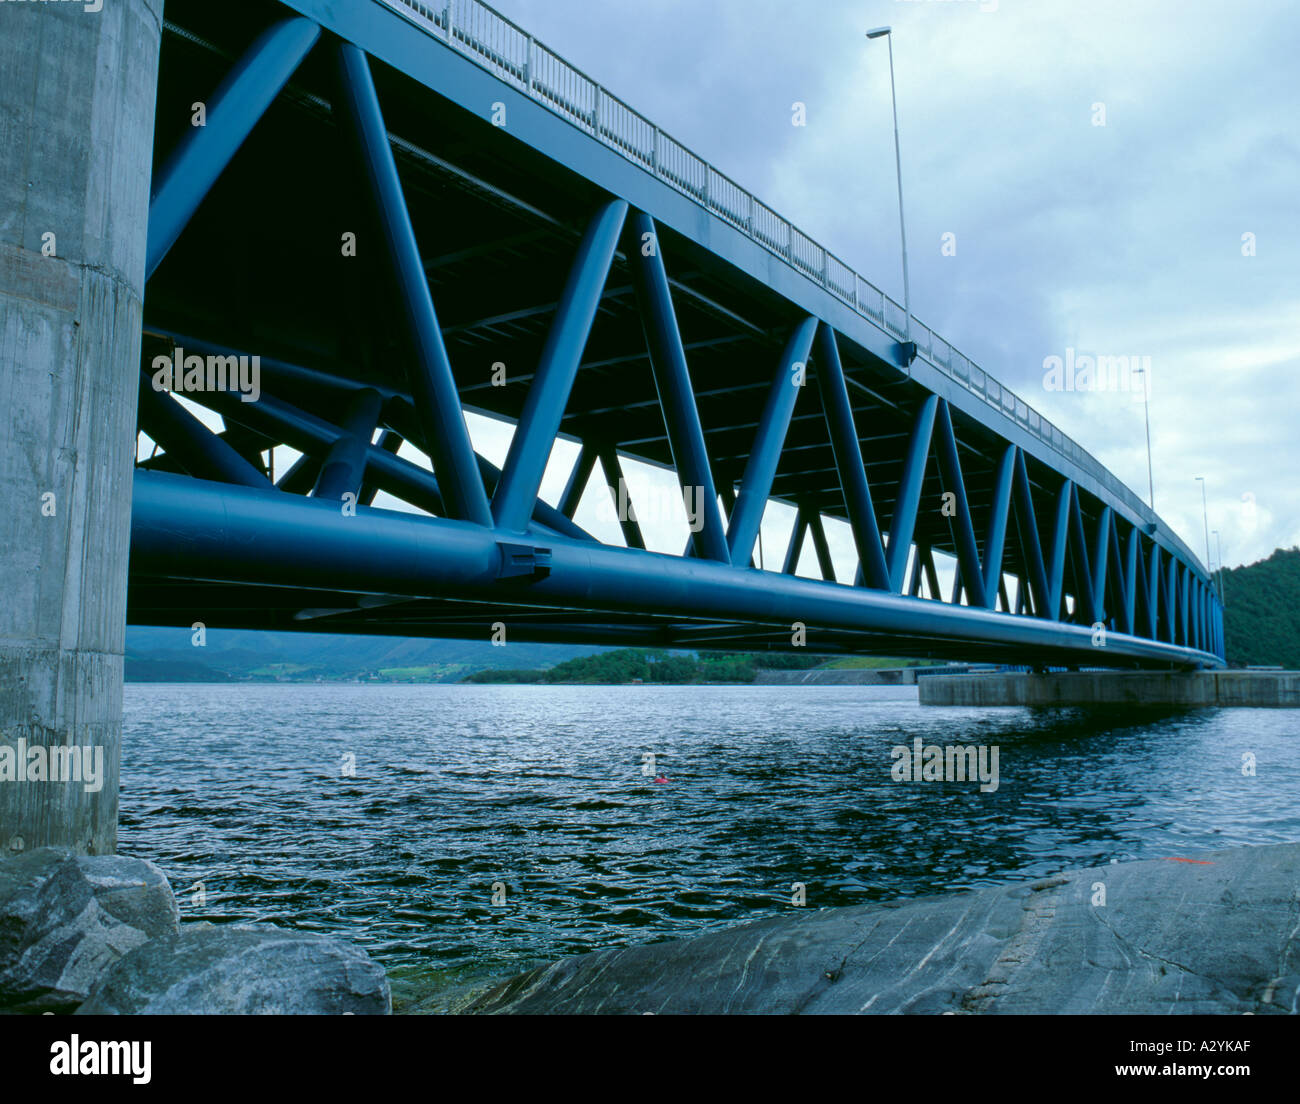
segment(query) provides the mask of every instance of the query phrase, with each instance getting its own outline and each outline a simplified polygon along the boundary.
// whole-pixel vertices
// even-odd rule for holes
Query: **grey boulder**
[[[269,925],[225,926],[186,926],[179,933],[140,946],[117,962],[103,977],[77,1014],[390,1014],[390,990],[384,970],[360,949],[320,935],[282,930]]]
[[[84,1000],[100,975],[124,955],[154,938],[178,932],[178,911],[166,876],[151,862],[112,855],[82,857],[62,848],[43,848],[0,860],[0,1009],[12,1012],[69,1012]]]
[[[585,1014],[705,1013],[1026,1014],[1296,1014],[1300,1001],[1300,844],[1280,844],[1106,866],[975,892],[780,916],[685,940],[599,951],[531,970],[499,985],[464,1009],[472,1013]]]

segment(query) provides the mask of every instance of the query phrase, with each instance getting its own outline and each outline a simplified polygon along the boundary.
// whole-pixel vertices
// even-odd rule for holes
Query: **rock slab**
[[[178,910],[168,882],[159,868],[150,862],[116,856],[79,856],[64,848],[42,848],[0,861],[0,1009],[15,1012],[69,1012],[83,1001],[100,975],[123,956],[152,939],[173,935],[178,931]]]
[[[1300,1001],[1300,844],[1281,844],[1104,866],[981,891],[777,917],[690,939],[594,952],[529,971],[498,985],[465,1009],[479,1014],[812,1013],[841,1014],[1296,1014]]]
[[[103,977],[76,1014],[153,1014],[176,1015],[231,1014],[390,1014],[390,988],[383,968],[358,948],[316,934],[286,931],[267,925],[227,926],[185,926],[179,933],[143,944],[119,960]]]

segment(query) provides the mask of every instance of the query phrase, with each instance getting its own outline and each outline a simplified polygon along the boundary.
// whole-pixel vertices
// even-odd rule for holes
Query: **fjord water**
[[[270,922],[356,941],[387,967],[418,966],[450,978],[507,974],[545,960],[602,947],[693,935],[738,921],[792,912],[792,884],[804,884],[807,908],[843,906],[1038,878],[1062,869],[1300,839],[1300,714],[1287,710],[922,709],[911,687],[328,685],[131,685],[126,686],[119,851],[158,862],[176,889],[183,920]],[[925,744],[998,747],[999,788],[983,794],[976,782],[894,782],[892,747]],[[649,752],[665,782],[643,772]],[[1255,775],[1243,773],[1244,756],[1254,756]]]

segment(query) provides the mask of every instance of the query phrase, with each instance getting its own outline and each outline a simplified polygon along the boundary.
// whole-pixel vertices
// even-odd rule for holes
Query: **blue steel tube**
[[[1090,565],[1090,561],[1079,493],[1077,486],[1073,490],[1070,517],[1070,542],[1072,550],[1072,563],[1075,588],[1075,619],[1085,619],[1091,624],[1098,620],[1094,605],[1093,581]]]
[[[596,451],[584,443],[572,469],[560,502],[559,511],[566,517],[573,519],[596,463]]]
[[[924,566],[926,583],[929,589],[930,598],[934,600],[940,600],[940,589],[933,556],[933,549],[927,545],[924,549]]]
[[[1155,639],[1154,619],[1149,600],[1147,560],[1142,551],[1141,535],[1135,525],[1130,537],[1131,557],[1134,569],[1130,572],[1132,591],[1130,602],[1132,609],[1132,630],[1135,635],[1143,635]]]
[[[818,323],[817,319],[809,316],[797,325],[787,341],[775,376],[770,386],[753,447],[748,458],[727,533],[731,564],[748,568],[778,466],[788,427],[803,380],[794,371],[796,365],[807,365]]]
[[[146,279],[154,273],[226,166],[320,37],[321,28],[305,17],[292,17],[269,27],[247,50],[207,102],[205,126],[192,126],[158,173],[150,201],[146,261]]]
[[[923,552],[922,548],[918,546],[915,554],[912,558],[913,562],[907,589],[908,596],[915,597],[919,595],[922,576]]]
[[[1179,643],[1189,647],[1193,642],[1193,638],[1189,607],[1190,597],[1191,577],[1190,568],[1186,565],[1180,565],[1180,591],[1181,633]]]
[[[707,450],[672,299],[655,224],[648,214],[634,210],[628,219],[632,247],[627,250],[644,332],[672,455],[683,491],[689,495],[699,489],[702,527],[693,534],[694,550],[699,557],[729,564],[730,555]]]
[[[1140,537],[1135,525],[1130,531],[1128,542],[1125,547],[1124,592],[1125,619],[1121,627],[1122,631],[1137,634],[1137,607],[1138,591],[1140,587],[1139,568],[1140,559],[1139,554]],[[1115,537],[1118,544],[1118,531]]]
[[[958,558],[962,573],[962,579],[971,605],[989,608],[990,604],[986,599],[984,584],[956,443],[955,435],[947,403],[940,401],[937,413],[937,458],[947,487],[955,496],[956,511],[954,516]]]
[[[1171,555],[1165,568],[1164,597],[1167,614],[1167,625],[1168,641],[1172,644],[1178,643],[1177,590],[1177,578],[1178,564],[1176,559]]]
[[[1184,578],[1184,569],[1181,562],[1174,560],[1171,575],[1171,585],[1173,597],[1175,630],[1173,642],[1180,645],[1185,642],[1186,630],[1186,609],[1183,597],[1185,591]]]
[[[819,328],[816,343],[816,374],[828,431],[865,584],[875,589],[890,590],[889,577],[882,539],[871,496],[835,333],[831,327],[823,323]]]
[[[475,459],[457,389],[434,307],[366,56],[357,46],[344,42],[337,47],[337,109],[357,145],[402,301],[402,312],[414,361],[410,374],[412,396],[448,512],[453,517],[490,528],[493,519]],[[531,497],[523,520],[531,513]]]
[[[1196,646],[1201,650],[1209,650],[1209,644],[1206,629],[1206,600],[1204,584],[1197,578],[1196,583],[1196,623],[1197,629]]]
[[[1165,577],[1164,592],[1168,615],[1167,619],[1168,639],[1171,644],[1178,644],[1180,628],[1178,616],[1178,561],[1170,556],[1164,570]]]
[[[544,526],[549,530],[580,540],[594,542],[595,538],[574,523],[571,516],[552,506],[539,497],[535,500],[532,518],[534,524]],[[489,492],[498,485],[501,477],[501,471],[484,457],[476,454],[479,470]]]
[[[807,524],[802,511],[798,511],[795,518],[782,570],[783,574],[792,575],[797,573],[798,563],[802,550],[807,529]]]
[[[1132,633],[1133,629],[1127,610],[1129,589],[1125,551],[1119,535],[1119,523],[1121,515],[1112,510],[1108,524],[1108,565],[1103,594],[1108,622],[1113,622],[1112,629]]]
[[[288,471],[282,474],[276,484],[277,489],[293,494],[304,495],[308,494],[314,486],[319,474],[321,463],[319,456],[315,457],[304,453],[293,464]]]
[[[1117,592],[1119,603],[1117,611],[1120,632],[1135,633],[1135,594],[1134,583],[1136,568],[1136,545],[1134,541],[1136,530],[1132,530],[1127,546],[1120,541],[1118,517],[1112,516],[1111,537],[1111,553],[1115,568],[1115,577],[1118,583]]]
[[[381,435],[377,447],[383,451],[396,455],[404,442],[404,438],[400,434],[386,429]],[[365,481],[362,485],[358,500],[365,505],[371,505],[380,488],[372,481]]]
[[[1165,604],[1169,609],[1169,644],[1178,644],[1178,637],[1181,626],[1178,622],[1178,560],[1171,557],[1165,567]]]
[[[1111,612],[1106,607],[1106,585],[1109,563],[1109,541],[1112,513],[1110,507],[1103,505],[1095,533],[1091,563],[1091,587],[1096,621],[1105,621]]]
[[[604,204],[589,221],[572,266],[503,467],[502,476],[492,500],[491,513],[500,529],[522,532],[531,515],[588,337],[598,308],[628,208],[627,202],[615,199]]]
[[[345,431],[264,392],[256,403],[244,403],[225,392],[208,392],[203,395],[206,404],[225,417],[249,428],[275,435],[294,448],[308,455],[325,455]],[[446,513],[439,485],[433,474],[377,446],[369,445],[366,450],[367,474],[384,489],[411,504],[441,515]]]
[[[997,594],[1004,588],[1003,567],[1006,535],[1009,518],[1015,462],[1020,450],[1014,445],[1008,445],[1004,451],[999,463],[993,492],[989,523],[984,549],[984,584],[987,608],[994,608]]]
[[[1014,485],[1017,517],[1022,546],[1022,556],[1028,562],[1029,579],[1035,614],[1040,617],[1049,617],[1048,611],[1051,605],[1050,595],[1041,544],[1024,455],[1022,451],[1017,448],[1015,464],[1015,478]]]
[[[1166,630],[1167,610],[1163,601],[1163,570],[1161,564],[1161,552],[1158,544],[1152,543],[1148,572],[1148,588],[1152,626],[1151,638],[1159,641]],[[1160,612],[1163,606],[1166,610],[1166,617],[1162,620]]]
[[[1124,617],[1125,602],[1124,595],[1124,567],[1119,546],[1116,515],[1108,510],[1105,531],[1098,534],[1098,541],[1106,546],[1107,569],[1100,581],[1102,605],[1110,631],[1120,631],[1120,624]]]
[[[1067,479],[1063,483],[1058,493],[1052,550],[1051,571],[1049,578],[1051,605],[1050,616],[1053,621],[1059,621],[1062,616],[1064,593],[1064,575],[1071,509],[1076,494],[1073,482]]]
[[[1193,642],[1198,649],[1205,650],[1205,644],[1203,633],[1203,593],[1200,580],[1193,576],[1192,581],[1192,616],[1194,633]]]
[[[276,435],[296,449],[310,455],[326,455],[347,431],[264,392],[258,402],[246,404],[228,392],[205,392],[203,396],[206,404],[227,418],[249,428]],[[366,476],[381,488],[411,504],[442,516],[448,515],[440,485],[434,474],[398,456],[391,449],[365,443]],[[539,523],[580,540],[595,539],[540,498],[534,502],[534,519]],[[495,480],[500,474],[486,459],[475,454],[477,470]],[[399,395],[399,410],[410,410]]]
[[[630,490],[627,485],[616,448],[611,445],[603,445],[599,451],[599,459],[602,471],[613,500],[626,547],[644,550],[646,546],[630,497]]]
[[[1160,614],[1160,639],[1170,643],[1174,642],[1174,628],[1175,624],[1174,607],[1170,594],[1169,572],[1173,566],[1173,562],[1168,553],[1163,552],[1157,547],[1155,551],[1159,558],[1158,594]]]
[[[1198,647],[1202,650],[1212,650],[1212,644],[1208,628],[1208,603],[1207,586],[1205,582],[1198,580]]]
[[[1196,635],[1192,641],[1201,651],[1205,651],[1205,597],[1204,586],[1198,578],[1193,574],[1192,579],[1192,623],[1196,628]]]
[[[814,509],[809,509],[806,514],[809,531],[813,539],[814,547],[820,571],[824,580],[832,582],[836,581],[834,567],[820,512]]]
[[[271,485],[266,476],[251,465],[229,445],[167,393],[156,391],[149,376],[143,372],[140,377],[139,400],[139,419],[141,428],[168,453],[172,454],[191,475],[263,489],[270,489]]]
[[[889,533],[888,562],[891,593],[897,593],[901,591],[924,483],[925,470],[930,448],[939,398],[932,393],[924,401],[915,419],[904,459],[894,511]]]
[[[362,389],[354,395],[349,405],[342,427],[343,433],[331,446],[314,489],[314,497],[339,500],[347,493],[359,495],[364,477],[367,453],[381,412],[382,400],[378,392],[372,389]]]
[[[506,554],[496,533],[470,523],[359,507],[357,519],[343,518],[334,503],[259,493],[251,489],[138,470],[133,483],[132,570],[144,576],[169,577],[179,569],[189,578],[214,578],[245,583],[502,602],[543,607],[660,615],[690,620],[713,619],[784,628],[803,621],[815,648],[817,630],[884,633],[1056,653],[1080,663],[1097,660],[1089,627],[1043,621],[766,572],[759,574],[708,561],[579,542],[558,535],[548,540],[552,571],[523,585],[498,578]],[[1107,659],[1151,664],[1214,665],[1211,655],[1115,633],[1108,641]]]
[[[1213,624],[1212,620],[1213,606],[1213,596],[1210,582],[1203,582],[1202,587],[1202,638],[1201,645],[1203,649],[1213,652],[1215,648],[1213,634]]]

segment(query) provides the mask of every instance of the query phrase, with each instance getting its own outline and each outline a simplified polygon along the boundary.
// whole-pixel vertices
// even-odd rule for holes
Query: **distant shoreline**
[[[403,645],[395,650],[373,653],[337,646],[304,650],[301,641],[251,638],[237,647],[223,646],[208,653],[195,654],[193,648],[128,652],[125,658],[125,680],[131,684],[188,685],[261,684],[342,685],[432,685],[462,683],[584,685],[747,685],[808,680],[877,682],[881,679],[852,672],[927,666],[927,662],[890,657],[843,656],[804,652],[731,652],[637,648],[604,649],[575,657],[525,644],[477,653],[432,654]]]
[[[364,680],[336,679],[284,679],[246,678],[222,680],[172,680],[142,679],[128,680],[126,685],[155,686],[238,686],[261,685],[304,686],[444,686],[635,687],[766,686],[897,685],[914,685],[916,680],[905,677],[913,668],[864,668],[860,669],[812,669],[805,671],[762,671],[763,676],[749,681],[731,680],[714,680],[662,682],[640,680],[616,682],[588,680],[500,679],[410,680],[388,679]]]
[[[343,686],[638,686],[743,686],[762,685],[754,682],[719,681],[667,683],[663,682],[625,682],[559,681],[551,682],[518,680],[472,681],[461,679],[436,681],[432,680],[264,679],[241,678],[224,680],[194,680],[182,679],[168,680],[144,679],[126,680],[126,685],[176,686],[180,685],[209,686],[283,685],[290,686],[336,685]]]

